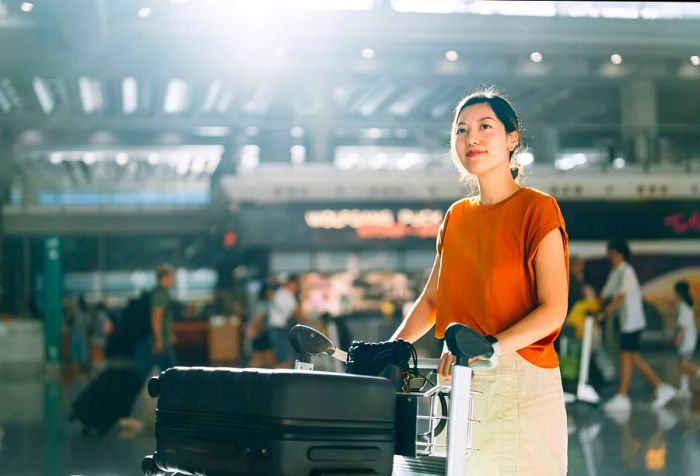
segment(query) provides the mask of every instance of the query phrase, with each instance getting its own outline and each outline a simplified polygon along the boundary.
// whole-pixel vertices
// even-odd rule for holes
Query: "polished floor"
[[[70,403],[87,382],[89,378],[64,371],[54,372],[54,378],[37,368],[16,367],[0,370],[0,474],[23,476],[39,475],[56,476],[75,475],[98,476],[139,475],[142,456],[154,450],[153,428],[152,424],[155,402],[143,392],[134,408],[134,415],[146,423],[139,432],[114,429],[105,436],[83,436],[79,425],[68,421]],[[600,407],[577,403],[569,405],[569,474],[573,476],[638,475],[700,475],[700,381],[692,382],[696,392],[695,398],[673,401],[659,412],[650,408],[651,387],[637,374],[633,380],[632,392],[633,408],[629,419],[606,415]],[[669,352],[650,351],[645,354],[658,373],[673,383],[678,382],[674,355]],[[603,390],[605,398],[611,396],[615,389],[611,386]]]

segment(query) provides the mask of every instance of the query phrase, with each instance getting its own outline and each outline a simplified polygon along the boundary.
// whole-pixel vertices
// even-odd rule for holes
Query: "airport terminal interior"
[[[520,183],[555,197],[569,233],[569,311],[556,344],[567,415],[569,476],[656,475],[700,475],[700,377],[696,322],[700,315],[700,4],[689,2],[604,2],[431,0],[0,0],[0,474],[11,476],[141,476],[143,458],[155,452],[156,399],[148,395],[147,377],[170,365],[245,368],[294,366],[295,352],[274,333],[301,321],[328,336],[339,350],[348,350],[353,341],[387,342],[423,292],[436,256],[436,241],[450,204],[478,192],[462,183],[449,151],[456,104],[473,91],[492,87],[508,96],[521,118],[524,146],[513,156],[524,173]],[[635,344],[646,366],[634,364],[627,400],[616,394],[624,373],[620,309],[607,315],[604,289],[608,287],[620,242],[640,293],[644,327]],[[139,354],[137,322],[147,322],[145,333],[164,332],[170,363],[161,362],[126,395]],[[84,424],[80,400],[110,371],[125,377],[90,411],[107,415],[115,404],[127,407],[100,428]],[[439,359],[444,343],[429,332],[414,344],[419,359]],[[280,324],[268,304],[284,289],[298,308]],[[312,357],[315,370],[344,373],[344,363],[324,354]],[[511,300],[513,291],[501,288],[498,299]],[[397,476],[445,473],[393,471]]]

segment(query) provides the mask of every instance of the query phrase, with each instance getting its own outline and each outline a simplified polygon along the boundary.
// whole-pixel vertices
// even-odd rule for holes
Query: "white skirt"
[[[475,370],[472,382],[472,389],[482,393],[472,395],[474,402],[474,418],[479,423],[473,423],[472,446],[476,451],[472,451],[466,462],[466,475],[543,476],[559,476],[567,474],[567,447],[568,443],[567,418],[560,372],[559,368],[546,369],[535,366],[516,353],[501,356],[499,364],[494,370]]]

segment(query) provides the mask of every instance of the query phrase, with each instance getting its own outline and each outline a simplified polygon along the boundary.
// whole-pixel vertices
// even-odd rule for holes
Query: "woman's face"
[[[510,166],[509,153],[516,147],[518,140],[518,132],[507,133],[503,124],[498,118],[488,103],[479,103],[464,108],[458,117],[455,129],[455,148],[461,162],[470,174],[481,177],[497,169],[504,168],[510,173]]]

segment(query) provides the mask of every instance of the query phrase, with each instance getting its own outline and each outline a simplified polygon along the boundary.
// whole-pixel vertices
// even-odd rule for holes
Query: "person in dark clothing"
[[[271,343],[268,331],[268,319],[270,304],[276,289],[272,285],[264,284],[261,288],[259,295],[259,299],[255,308],[253,318],[248,327],[248,338],[252,339],[252,353],[250,366],[254,368],[262,367],[269,368],[273,368],[276,362],[274,350]]]
[[[170,290],[174,284],[175,270],[168,263],[160,266],[156,269],[157,285],[149,294],[150,312],[150,334],[144,337],[136,344],[134,354],[134,369],[137,376],[144,382],[150,375],[154,366],[158,366],[161,372],[175,365],[175,358],[173,349],[174,339],[172,331],[172,315],[170,311]],[[136,418],[128,417],[119,420],[119,426],[123,429],[133,433],[140,431],[142,427],[142,422]]]
[[[141,340],[136,346],[135,353],[137,372],[145,380],[155,364],[163,371],[175,365],[175,358],[173,349],[174,337],[172,330],[172,314],[170,310],[170,291],[174,283],[175,271],[170,265],[165,264],[160,266],[156,269],[157,284],[150,294],[150,336]]]

